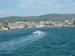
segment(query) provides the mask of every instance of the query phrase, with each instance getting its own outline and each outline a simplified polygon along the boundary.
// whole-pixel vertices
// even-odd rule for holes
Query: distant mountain
[[[5,20],[11,21],[12,22],[17,21],[21,21],[32,20],[36,21],[43,20],[57,20],[61,21],[66,20],[70,20],[74,18],[75,18],[75,14],[44,14],[46,15],[34,16],[25,17],[19,16],[13,16],[0,18],[0,21]]]

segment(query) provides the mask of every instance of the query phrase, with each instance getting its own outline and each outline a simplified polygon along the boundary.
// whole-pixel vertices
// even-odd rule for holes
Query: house
[[[16,28],[24,28],[24,25],[23,24],[20,24],[16,25]]]

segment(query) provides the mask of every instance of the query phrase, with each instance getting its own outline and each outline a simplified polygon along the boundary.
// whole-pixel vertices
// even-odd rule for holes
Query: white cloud
[[[64,7],[60,4],[56,4],[56,8],[62,8]]]
[[[72,0],[66,0],[66,2],[72,2]]]
[[[75,2],[73,3],[73,1],[72,0],[63,0],[61,1],[61,0],[18,0],[18,3],[17,4],[18,7],[23,7],[24,8],[24,7],[28,7],[28,6],[30,7],[36,5],[36,4],[41,4],[41,5],[44,4],[49,6],[53,6],[53,5],[57,7],[60,7],[61,5],[65,7],[65,6],[69,6],[69,5],[71,6],[70,4],[72,4],[73,7],[73,4],[75,4]],[[72,3],[73,3],[73,4]],[[66,5],[65,5],[66,4]],[[65,5],[65,6],[64,6]]]
[[[9,14],[15,14],[15,12],[11,10],[7,9],[0,9],[0,15]]]
[[[36,5],[40,4],[40,6],[43,5],[47,5],[45,6],[52,7],[61,8],[61,4],[59,4],[59,1],[61,0],[18,0],[18,2],[16,6],[19,7],[24,8],[29,7],[33,7],[31,8],[38,7]]]
[[[71,2],[69,5],[69,7],[75,10],[75,3]]]
[[[75,2],[73,0],[18,0],[17,6],[21,8],[25,8],[25,9],[28,9],[29,11],[31,10],[31,11],[34,10],[34,11],[43,11],[43,12],[48,12],[54,10],[55,12],[59,12],[59,11],[62,12],[63,11],[66,12],[66,11],[70,11],[71,8],[71,12],[72,10],[75,10]],[[67,8],[68,10],[66,10]],[[29,10],[29,9],[31,9]],[[44,11],[43,11],[44,10]]]
[[[75,1],[70,0],[66,0],[67,5],[66,6],[71,9],[74,10],[75,10]]]
[[[36,1],[32,0],[19,0],[18,4],[16,6],[25,8],[24,7],[32,6],[32,4]]]

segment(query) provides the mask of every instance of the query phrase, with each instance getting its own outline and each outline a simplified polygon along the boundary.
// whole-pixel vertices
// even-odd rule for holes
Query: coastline
[[[73,27],[41,27],[37,28],[36,27],[32,28],[20,28],[12,29],[4,30],[0,30],[0,32],[3,31],[8,31],[12,30],[12,31],[16,30],[27,29],[40,29],[51,28],[49,29],[56,28],[75,28]]]

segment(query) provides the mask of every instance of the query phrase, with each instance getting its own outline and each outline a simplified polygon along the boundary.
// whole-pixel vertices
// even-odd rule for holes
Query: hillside
[[[2,17],[4,18],[0,18],[0,21],[5,20],[12,21],[10,22],[17,21],[22,21],[31,20],[35,20],[33,21],[38,20],[38,21],[41,20],[61,20],[59,21],[68,20],[72,20],[70,19],[75,18],[75,14],[45,14],[47,15],[34,16],[25,17],[17,16],[4,17],[6,18]]]

